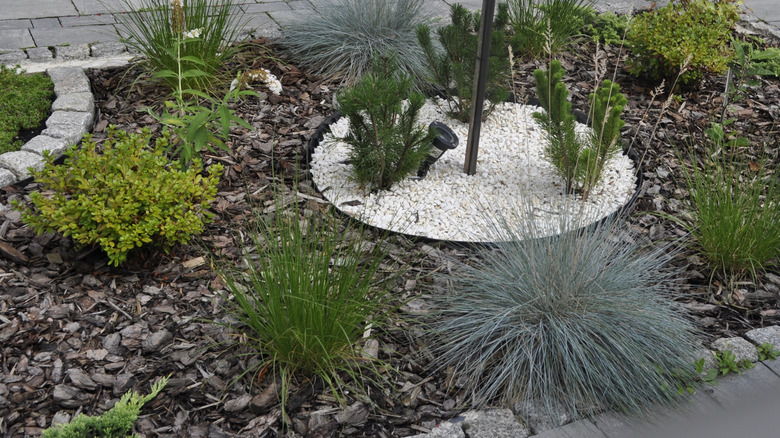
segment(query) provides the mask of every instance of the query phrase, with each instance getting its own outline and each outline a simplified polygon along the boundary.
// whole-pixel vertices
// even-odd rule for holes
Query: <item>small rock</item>
[[[463,429],[469,438],[485,438],[502,437],[525,438],[530,435],[530,430],[525,425],[518,421],[511,410],[507,409],[489,409],[491,410],[473,411],[469,411],[463,414],[464,420]]]
[[[536,434],[559,427],[572,421],[572,417],[566,410],[564,406],[557,404],[552,407],[553,412],[550,412],[541,405],[532,403],[528,401],[517,403],[513,409],[515,414],[522,418],[532,431]]]
[[[70,423],[71,415],[65,411],[59,411],[52,416],[51,426]]]
[[[757,351],[754,345],[742,338],[738,337],[732,338],[722,338],[718,339],[711,344],[712,348],[718,351],[723,352],[728,350],[734,353],[736,362],[745,359],[749,360],[755,363],[758,359]]]
[[[748,331],[745,335],[749,340],[758,345],[765,343],[771,344],[775,349],[780,350],[780,326],[771,326],[769,327],[760,328]]]

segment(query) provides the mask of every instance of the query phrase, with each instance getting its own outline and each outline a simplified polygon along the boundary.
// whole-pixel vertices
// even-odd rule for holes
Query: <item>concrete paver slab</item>
[[[101,14],[99,15],[92,15],[73,17],[61,17],[60,21],[63,27],[87,26],[92,25],[96,25],[113,24],[117,22],[113,15],[107,14]]]
[[[536,435],[531,438],[607,438],[607,436],[589,420],[585,419],[574,422],[555,429],[548,430]]]
[[[30,32],[37,46],[41,47],[63,45],[68,44],[72,45],[81,44],[89,44],[97,42],[112,41],[119,41],[119,37],[113,25],[101,25],[97,26],[84,26],[68,28],[50,29],[31,29]]]
[[[253,14],[271,12],[285,11],[289,12],[293,9],[285,2],[268,2],[270,3],[250,4],[246,4],[239,6],[243,11],[248,14]]]
[[[2,19],[0,22],[0,31],[10,29],[28,29],[32,27],[31,20],[27,19],[23,19],[9,20]]]
[[[31,21],[33,28],[44,29],[58,28],[62,27],[59,18],[40,18],[38,19],[32,19]]]
[[[124,0],[120,1],[116,0],[111,1],[91,0],[72,0],[75,7],[78,11],[78,14],[69,14],[72,15],[81,15],[104,14],[114,12],[126,12],[133,9],[139,9],[144,6],[142,0]],[[131,8],[125,7],[125,2],[129,4]]]
[[[721,405],[726,409],[737,408],[743,405],[748,401],[768,392],[773,391],[780,394],[780,377],[774,373],[766,366],[761,363],[757,363],[754,369],[749,370],[742,374],[724,376],[718,379],[718,384],[713,387],[712,397]]]
[[[3,1],[0,14],[0,18],[5,19],[14,19],[56,17],[73,15],[77,15],[77,12],[73,5],[70,1],[54,0],[25,0],[23,1]]]
[[[21,48],[31,47],[35,47],[35,43],[28,29],[7,29],[0,32],[0,50],[6,50],[8,51]]]

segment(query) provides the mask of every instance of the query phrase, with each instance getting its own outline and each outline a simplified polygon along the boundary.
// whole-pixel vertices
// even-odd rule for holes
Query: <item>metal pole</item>
[[[487,79],[493,21],[495,6],[495,0],[483,0],[480,27],[478,38],[478,48],[475,72],[475,80],[471,103],[470,123],[464,168],[464,172],[470,175],[475,175],[476,169],[480,131],[481,127],[485,93],[486,93]]]

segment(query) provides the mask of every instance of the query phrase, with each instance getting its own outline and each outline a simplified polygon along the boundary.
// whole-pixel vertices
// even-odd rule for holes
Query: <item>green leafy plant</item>
[[[512,30],[510,42],[514,51],[520,56],[528,56],[534,58],[542,57],[565,51],[573,41],[582,31],[590,12],[585,0],[510,0],[509,5],[509,25]]]
[[[469,122],[478,44],[477,32],[480,24],[480,13],[470,13],[463,5],[455,3],[451,7],[451,24],[436,29],[437,38],[443,50],[438,50],[433,41],[430,27],[421,24],[417,30],[418,41],[424,52],[428,67],[428,75],[435,88],[448,101],[448,115],[463,122]],[[488,67],[485,114],[489,113],[493,104],[506,101],[509,96],[508,88],[510,76],[510,66],[507,54],[508,48],[504,31],[508,21],[508,11],[506,3],[499,3],[494,19]]]
[[[425,75],[424,55],[416,42],[415,29],[430,20],[430,14],[425,8],[425,0],[330,0],[317,2],[317,10],[303,19],[291,22],[285,28],[284,37],[281,42],[284,49],[304,67],[311,69],[314,73],[329,76],[342,76],[346,85],[351,85],[371,69],[372,61],[375,57],[393,53],[399,55],[398,73],[414,78],[416,84],[423,86]]]
[[[547,227],[534,221],[533,206],[524,206],[528,219],[517,224],[498,224],[500,236],[509,236],[509,240],[483,252],[474,264],[457,266],[446,279],[451,285],[449,293],[439,297],[439,309],[431,323],[437,368],[453,370],[453,378],[463,383],[476,406],[492,403],[513,406],[518,402],[536,403],[552,413],[561,405],[574,416],[592,413],[596,409],[612,408],[621,411],[641,414],[648,405],[675,403],[677,376],[693,370],[698,332],[681,307],[670,299],[677,273],[670,269],[668,248],[650,249],[641,247],[624,226],[600,224],[547,237]],[[575,230],[582,225],[564,209],[558,230]]]
[[[43,123],[50,113],[51,103],[54,96],[53,83],[46,75],[40,74],[27,75],[22,71],[0,65],[0,92],[0,153],[18,150],[21,145],[21,141],[15,139],[20,130],[35,128]]]
[[[152,386],[151,391],[148,395],[142,396],[133,391],[126,392],[114,406],[103,414],[96,417],[79,414],[69,423],[52,427],[43,431],[42,438],[89,438],[93,437],[110,438],[138,438],[137,434],[131,433],[134,424],[144,404],[150,401],[159,394],[168,382],[168,377],[163,377]]]
[[[717,368],[713,368],[705,369],[706,363],[706,359],[700,358],[694,362],[695,369],[696,373],[705,383],[714,384],[717,382],[716,379],[719,374],[719,370]]]
[[[221,165],[210,166],[207,177],[202,176],[200,163],[197,159],[188,171],[172,169],[162,151],[169,138],[167,134],[155,141],[155,150],[148,150],[151,135],[147,129],[140,134],[131,134],[109,127],[107,140],[102,144],[102,153],[98,153],[98,144],[87,135],[81,147],[67,150],[64,165],[55,165],[53,156],[45,156],[45,167],[39,171],[32,170],[33,177],[44,186],[44,192],[34,192],[29,196],[34,208],[26,208],[16,202],[15,207],[22,209],[22,218],[39,233],[57,231],[72,238],[80,245],[99,245],[108,255],[110,264],[117,265],[125,261],[130,250],[147,244],[159,245],[166,249],[175,243],[185,243],[192,235],[201,233],[210,216],[206,210],[215,196]]]
[[[780,351],[775,348],[773,344],[767,343],[762,343],[756,347],[759,357],[759,361],[771,360],[773,361],[780,357]]]
[[[125,10],[140,11],[114,14],[124,34],[129,36],[123,40],[145,56],[145,62],[152,73],[163,71],[198,71],[201,73],[184,78],[185,88],[208,92],[213,86],[219,69],[235,52],[235,47],[230,45],[238,36],[246,23],[231,0],[120,0]],[[173,89],[177,84],[177,79],[170,76],[161,76]],[[188,44],[181,46],[180,41],[185,36],[194,37]]]
[[[217,262],[218,270],[225,283],[230,295],[225,297],[227,309],[238,322],[229,326],[243,335],[243,343],[251,349],[250,355],[258,357],[257,367],[245,371],[262,373],[267,370],[280,377],[283,385],[281,393],[283,410],[293,375],[318,376],[339,396],[342,386],[340,374],[352,377],[356,386],[360,376],[379,375],[374,361],[362,357],[355,349],[369,327],[381,325],[387,314],[387,276],[379,272],[386,255],[380,247],[367,242],[364,230],[345,225],[332,214],[304,216],[295,200],[286,209],[281,193],[276,192],[275,211],[267,216],[256,210],[254,223],[250,225],[243,263]]]
[[[176,134],[167,151],[171,156],[177,156],[183,168],[187,168],[205,147],[213,152],[215,146],[227,150],[224,142],[228,137],[230,127],[236,124],[252,131],[252,126],[241,118],[234,115],[234,111],[227,106],[229,102],[242,96],[259,96],[256,92],[238,87],[234,87],[219,101],[205,93],[187,87],[189,79],[209,76],[201,69],[208,66],[196,57],[184,55],[187,45],[201,41],[197,36],[178,35],[171,53],[176,61],[175,70],[160,70],[152,77],[165,79],[172,84],[174,100],[165,102],[161,115],[157,115],[151,108],[147,108],[148,112]],[[185,70],[187,59],[192,67]]]
[[[735,279],[747,273],[754,278],[780,255],[780,197],[780,177],[767,171],[763,162],[739,160],[741,146],[747,144],[747,140],[724,133],[723,126],[715,124],[707,132],[711,137],[701,156],[689,153],[691,165],[682,167],[683,177],[682,181],[689,195],[684,198],[686,209],[691,216],[673,218],[689,232],[695,242],[695,247],[709,262],[713,268],[713,275],[720,273]]]
[[[660,9],[641,14],[633,19],[625,39],[635,55],[626,62],[630,72],[636,75],[646,75],[655,80],[674,78],[680,70],[684,70],[680,78],[680,83],[689,84],[702,78],[705,73],[720,74],[725,72],[734,55],[733,49],[730,45],[731,30],[739,18],[738,5],[742,2],[731,0],[681,0],[672,2]]]
[[[377,60],[372,73],[365,74],[358,83],[338,96],[340,111],[349,119],[350,130],[345,140],[352,148],[350,159],[356,179],[373,191],[389,189],[392,185],[418,169],[421,163],[430,151],[432,142],[438,133],[433,129],[418,125],[419,112],[426,100],[422,94],[411,91],[412,81],[410,77],[396,77],[395,57],[382,57]],[[408,105],[403,102],[408,95]]]
[[[723,351],[716,352],[717,367],[720,375],[725,375],[731,373],[736,373],[738,374],[745,370],[753,368],[754,364],[748,359],[736,360],[735,354],[729,350],[725,350]]]
[[[587,24],[584,29],[584,33],[590,35],[593,40],[608,45],[623,45],[625,42],[624,37],[628,29],[629,23],[629,16],[623,15],[617,15],[611,11],[606,12],[593,15],[591,19],[586,19]]]

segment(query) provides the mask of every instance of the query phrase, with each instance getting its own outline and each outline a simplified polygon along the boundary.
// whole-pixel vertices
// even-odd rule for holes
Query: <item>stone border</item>
[[[563,424],[557,428],[552,420],[544,415],[533,415],[527,418],[516,416],[511,409],[486,409],[468,411],[448,421],[442,423],[427,433],[415,435],[409,438],[465,438],[469,436],[488,436],[496,438],[522,438],[538,436],[548,438],[575,437],[582,436],[593,437],[602,435],[588,418],[573,422],[567,417],[561,417]],[[743,337],[720,338],[710,344],[711,349],[702,349],[701,353],[705,360],[705,370],[717,367],[714,352],[732,351],[736,361],[747,359],[754,363],[759,361],[756,347],[764,343],[772,344],[776,350],[780,350],[780,326],[770,326],[747,331]],[[619,430],[626,436],[631,436],[628,430]]]
[[[91,130],[95,115],[94,99],[89,80],[81,67],[55,67],[46,69],[46,74],[52,79],[56,98],[51,107],[52,112],[46,122],[46,129],[22,146],[19,151],[9,152],[0,155],[0,188],[25,180],[30,177],[29,167],[40,171],[44,166],[43,154],[47,151],[57,157],[61,156],[70,147],[79,143],[83,136]]]

